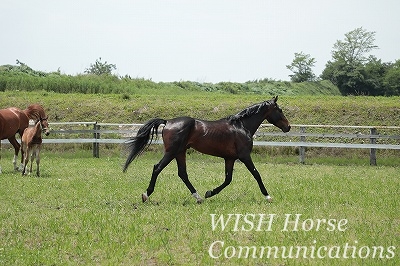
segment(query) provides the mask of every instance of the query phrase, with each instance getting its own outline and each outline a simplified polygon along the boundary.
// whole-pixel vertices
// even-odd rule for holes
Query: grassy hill
[[[91,121],[115,123],[125,123],[142,122],[155,117],[171,118],[178,116],[190,116],[204,119],[215,120],[238,112],[251,104],[270,99],[273,95],[235,94],[229,94],[204,92],[172,94],[157,94],[153,93],[145,94],[65,94],[42,91],[36,92],[9,91],[0,93],[0,109],[12,106],[23,108],[32,103],[39,103],[43,105],[48,113],[50,122],[66,121]],[[292,124],[320,124],[390,126],[400,125],[400,97],[372,97],[364,96],[350,97],[317,95],[319,96],[289,96],[280,94],[279,103],[287,117]]]

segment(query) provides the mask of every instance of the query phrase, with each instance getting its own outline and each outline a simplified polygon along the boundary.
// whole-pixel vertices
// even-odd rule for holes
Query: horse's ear
[[[278,96],[275,96],[273,99],[274,102],[276,103],[278,99]]]

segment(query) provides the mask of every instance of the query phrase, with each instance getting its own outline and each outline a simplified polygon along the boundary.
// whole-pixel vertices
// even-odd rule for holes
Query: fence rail
[[[381,149],[400,150],[400,127],[394,126],[352,126],[330,125],[292,125],[292,130],[288,133],[278,132],[276,128],[269,124],[262,124],[259,128],[254,137],[254,146],[262,146],[295,147],[299,148],[299,159],[300,163],[305,163],[306,148],[311,147],[325,148],[370,149],[370,165],[376,165],[376,150]],[[129,124],[107,123],[85,122],[56,122],[50,123],[51,131],[50,136],[43,139],[43,143],[54,144],[68,144],[91,143],[93,146],[93,157],[99,157],[99,144],[123,144],[130,137],[135,136],[136,132],[144,124]],[[160,137],[156,144],[163,144]]]

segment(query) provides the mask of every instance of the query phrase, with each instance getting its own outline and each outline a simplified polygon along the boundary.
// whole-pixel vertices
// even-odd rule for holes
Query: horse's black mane
[[[267,105],[269,106],[271,104],[270,101],[266,101],[250,106],[236,114],[226,117],[227,120],[231,123],[246,117],[251,116],[260,112],[261,109]]]

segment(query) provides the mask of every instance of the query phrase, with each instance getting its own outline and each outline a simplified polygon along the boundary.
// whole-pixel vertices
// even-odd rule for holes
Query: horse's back
[[[162,134],[164,142],[166,149],[173,146],[175,147],[180,146],[186,142],[189,136],[195,125],[195,119],[190,117],[179,117],[168,120],[163,130]],[[179,147],[182,148],[184,147]]]
[[[28,126],[28,120],[27,116],[23,113],[23,111],[15,107],[12,107],[4,109],[0,109],[0,138],[3,139],[9,138],[13,136],[17,133],[18,133],[22,134],[24,129]]]
[[[196,120],[196,126],[188,142],[189,146],[200,152],[207,154],[224,158],[237,158],[241,149],[245,150],[249,150],[249,145],[252,145],[245,131],[241,128],[236,127],[230,124],[228,120],[224,119],[221,119],[216,121],[212,121]]]
[[[231,125],[228,120],[224,119],[213,121],[202,120],[189,117],[179,117],[167,121],[166,125],[163,131],[163,138],[166,151],[180,152],[185,150],[190,147],[195,149],[200,152],[216,156],[233,158],[237,157],[238,152],[237,147],[239,145],[249,151],[248,145],[251,145],[251,140],[249,141],[247,134],[242,130]]]

